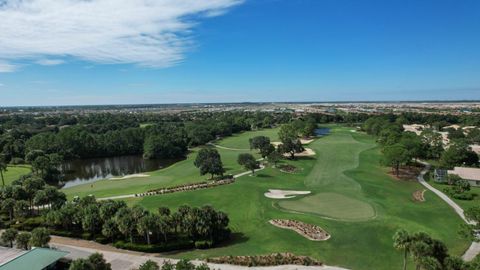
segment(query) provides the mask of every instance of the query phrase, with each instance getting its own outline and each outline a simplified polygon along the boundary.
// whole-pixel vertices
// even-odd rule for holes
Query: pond
[[[319,128],[315,129],[315,135],[318,136],[324,136],[329,134],[330,132],[330,128]]]
[[[83,159],[67,161],[61,166],[61,170],[64,175],[64,182],[63,188],[71,187],[82,184],[94,182],[102,179],[106,179],[114,177],[121,177],[127,175],[153,171],[167,167],[180,160],[177,159],[165,159],[147,160],[135,155],[133,156],[123,156],[100,158]]]

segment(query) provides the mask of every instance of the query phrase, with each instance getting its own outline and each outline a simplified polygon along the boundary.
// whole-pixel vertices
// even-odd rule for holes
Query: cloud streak
[[[60,65],[68,57],[103,64],[133,64],[149,67],[168,67],[181,61],[186,51],[194,45],[191,35],[193,28],[201,18],[221,15],[233,6],[239,4],[244,0],[4,0],[0,0],[0,72],[13,72],[16,68],[14,62],[20,60],[45,65]]]
[[[15,71],[17,68],[16,66],[4,61],[0,60],[0,73],[4,73],[11,72]]]

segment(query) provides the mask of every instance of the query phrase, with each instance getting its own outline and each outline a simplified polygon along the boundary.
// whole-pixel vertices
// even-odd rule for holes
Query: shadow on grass
[[[245,236],[246,235],[240,232],[234,232],[236,233],[231,233],[231,237],[230,240],[221,243],[221,244],[214,246],[217,247],[225,247],[229,246],[243,243],[248,241],[249,239],[249,237]]]
[[[230,239],[214,246],[214,247],[211,248],[221,248],[243,243],[248,241],[249,237],[245,236],[244,234],[239,232],[234,232],[236,233],[231,233],[231,235]],[[182,249],[164,252],[162,252],[159,254],[173,256],[181,254],[185,252],[188,252],[198,250],[194,248],[190,248],[188,249]]]
[[[267,174],[261,173],[256,173],[255,176],[261,178],[271,178],[272,176]]]

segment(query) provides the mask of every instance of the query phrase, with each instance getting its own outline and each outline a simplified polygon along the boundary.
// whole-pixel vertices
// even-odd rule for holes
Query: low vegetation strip
[[[273,225],[280,228],[289,229],[294,231],[306,238],[313,241],[324,241],[329,239],[332,236],[329,234],[319,226],[310,224],[304,223],[300,221],[284,219],[276,219],[268,221]]]
[[[230,184],[235,182],[235,178],[227,178],[229,179],[224,179],[216,181],[212,181],[206,182],[208,181],[194,183],[190,184],[185,184],[172,187],[162,188],[158,189],[150,190],[144,193],[135,194],[135,197],[139,197],[157,195],[186,191],[190,191],[202,189],[210,188],[222,185]]]
[[[273,253],[268,255],[250,256],[228,256],[209,258],[208,257],[207,262],[211,263],[220,264],[229,264],[245,266],[251,267],[256,266],[266,266],[289,265],[318,266],[322,266],[324,264],[321,262],[306,256],[298,256],[291,253]]]

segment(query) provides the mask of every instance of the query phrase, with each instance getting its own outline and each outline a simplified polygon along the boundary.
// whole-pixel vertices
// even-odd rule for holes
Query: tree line
[[[419,136],[412,132],[404,132],[402,121],[402,116],[388,115],[382,115],[369,118],[362,126],[363,130],[377,138],[377,142],[382,146],[383,157],[383,161],[386,165],[390,165],[398,176],[400,166],[411,163],[413,159],[434,159],[439,161],[440,167],[450,169],[456,166],[460,166],[464,165],[471,166],[478,166],[478,155],[469,148],[469,141],[464,137],[460,138],[453,136],[449,136],[450,144],[448,148],[444,147],[442,135],[438,133],[435,129],[425,129]],[[467,134],[470,136],[476,136],[476,132]]]
[[[218,211],[208,205],[201,207],[180,206],[176,212],[171,212],[168,208],[160,207],[157,213],[150,212],[138,205],[130,208],[122,201],[107,200],[98,202],[92,195],[65,204],[60,208],[46,212],[44,216],[46,225],[55,232],[61,232],[73,233],[89,238],[112,243],[117,243],[122,247],[132,247],[145,245],[161,247],[165,250],[181,247],[186,248],[194,246],[198,248],[208,248],[228,239],[230,234],[228,216],[224,212]],[[131,244],[123,244],[127,241]]]
[[[404,229],[400,229],[393,236],[393,247],[403,252],[403,270],[407,270],[407,264],[410,257],[415,265],[415,269],[420,270],[480,270],[480,258],[478,257],[471,262],[466,262],[461,258],[449,255],[448,250],[444,243],[439,240],[433,238],[426,233],[422,232],[410,233]]]

